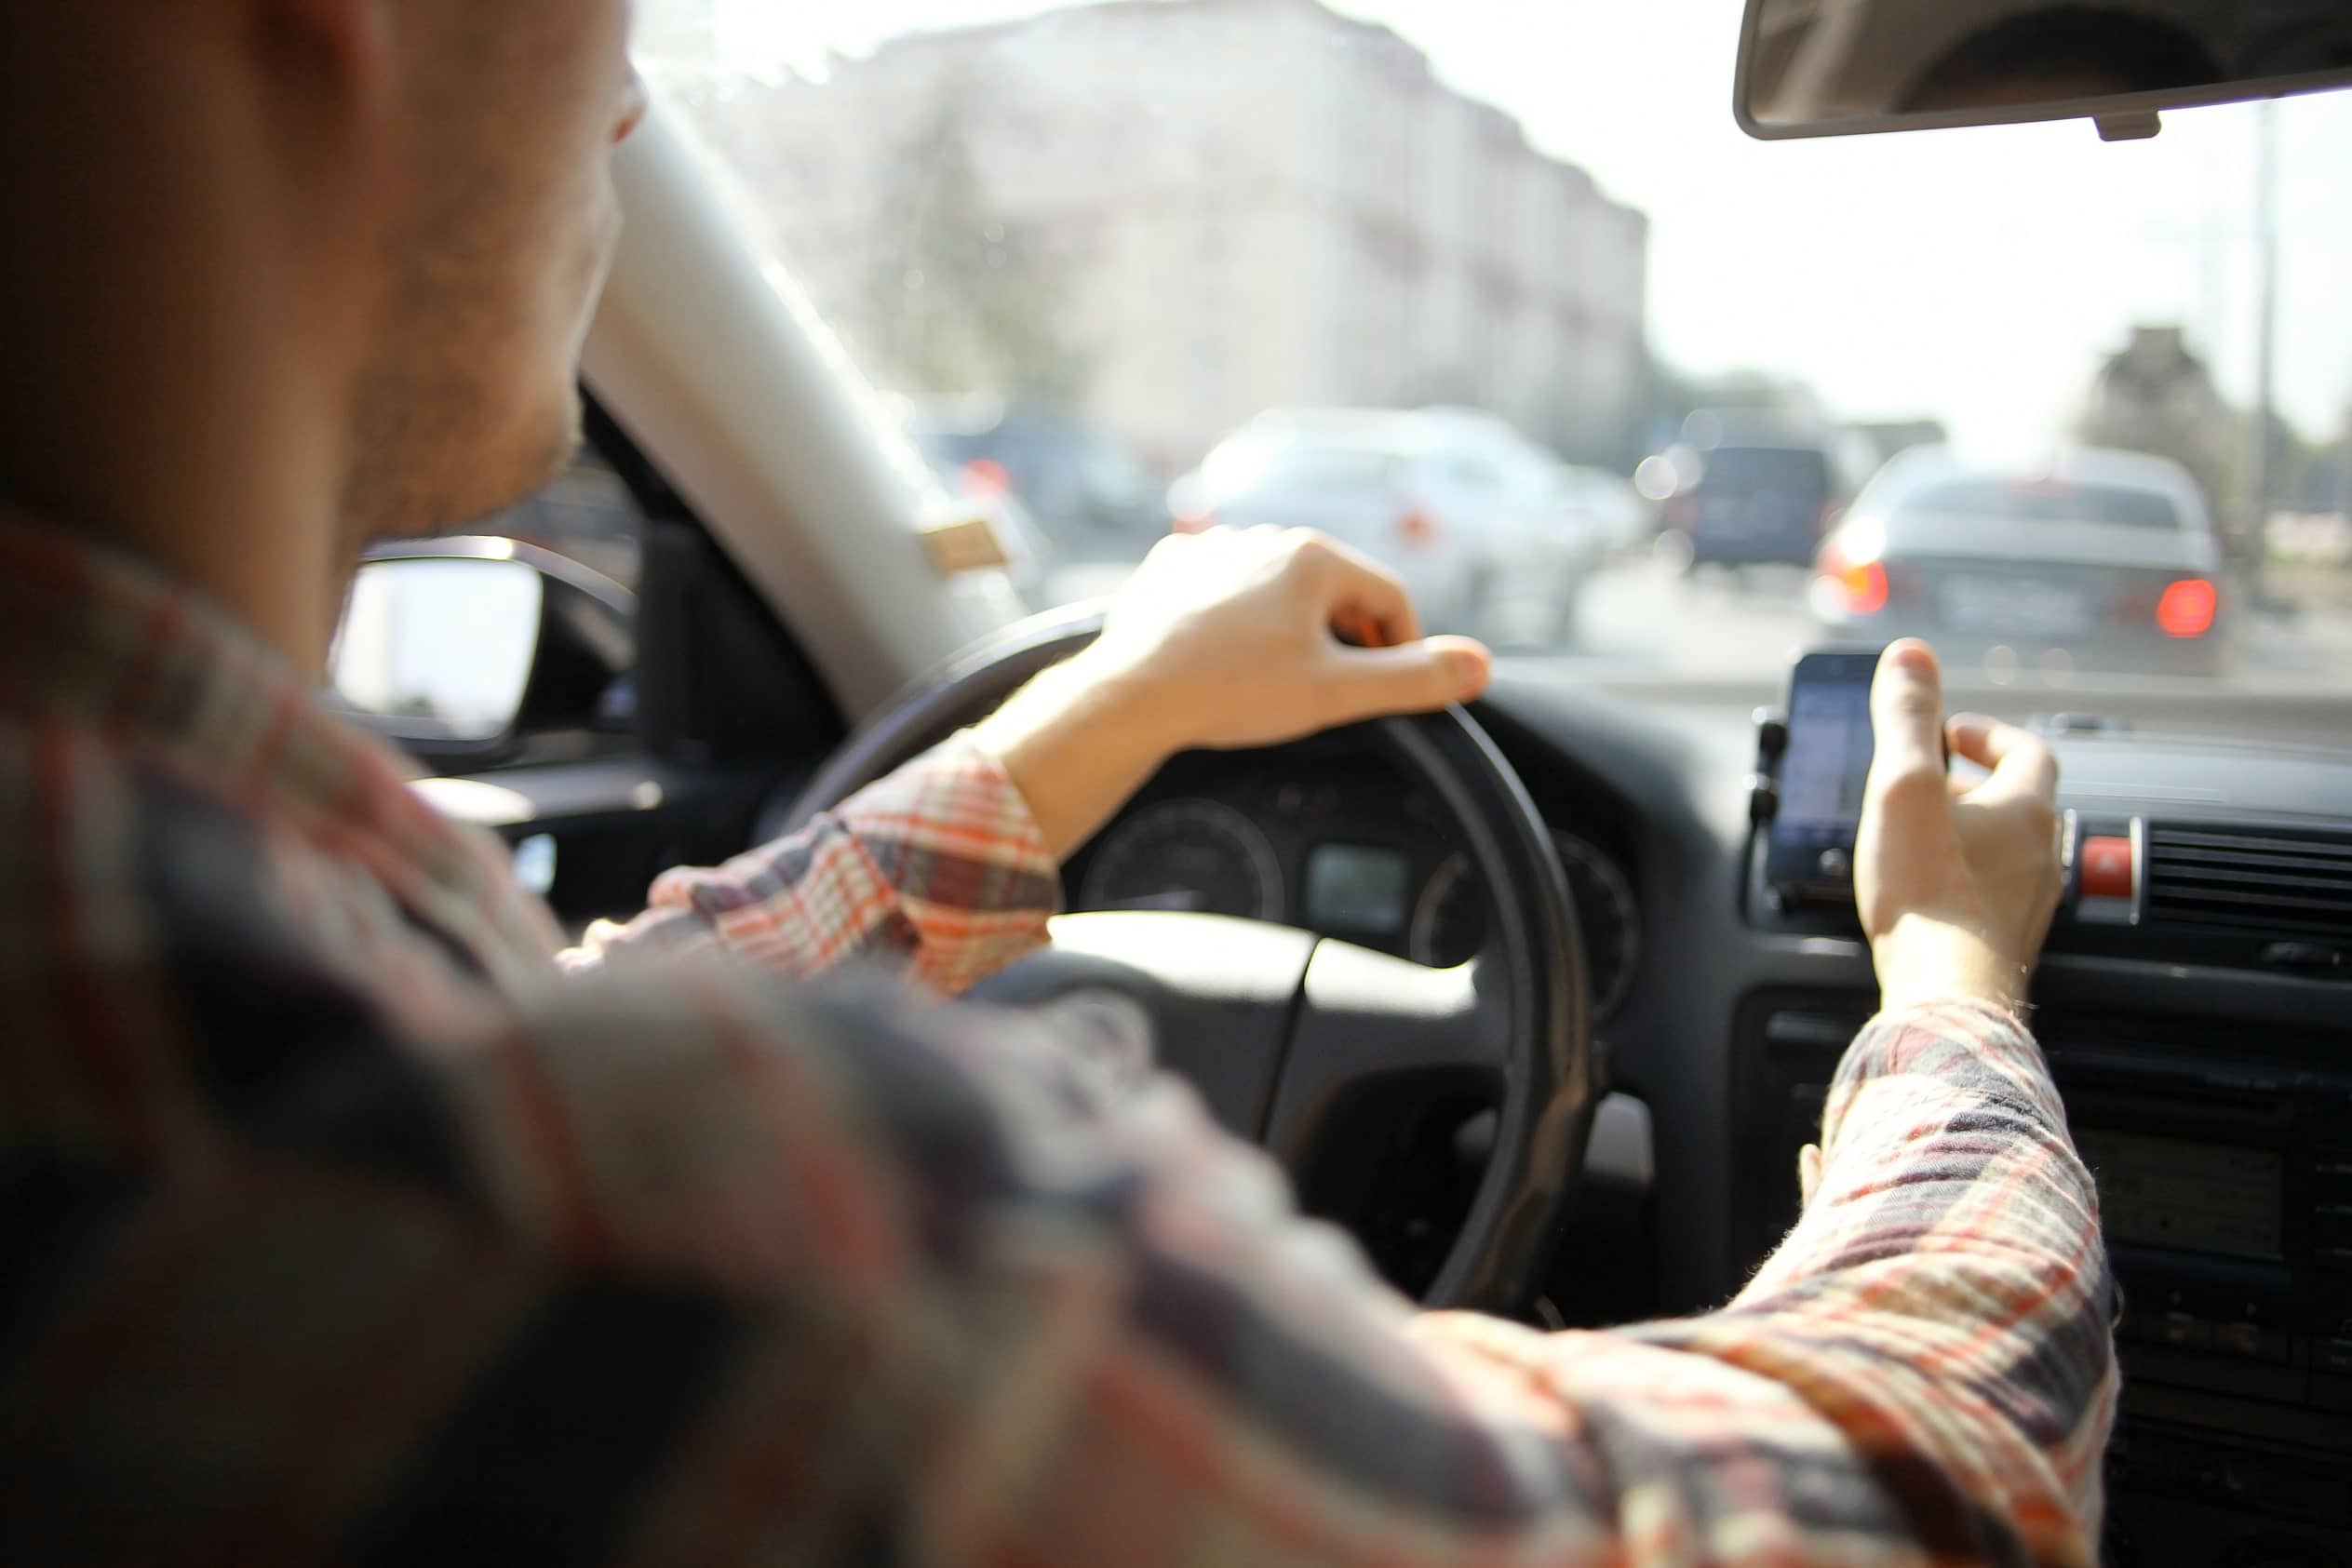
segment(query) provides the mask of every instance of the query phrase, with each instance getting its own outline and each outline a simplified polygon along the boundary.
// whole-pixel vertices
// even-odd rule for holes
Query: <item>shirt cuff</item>
[[[883,879],[893,887],[918,940],[914,967],[918,976],[939,990],[956,994],[1044,943],[1049,920],[1061,910],[1061,874],[1028,804],[997,757],[967,730],[846,801],[831,814],[870,857]]]

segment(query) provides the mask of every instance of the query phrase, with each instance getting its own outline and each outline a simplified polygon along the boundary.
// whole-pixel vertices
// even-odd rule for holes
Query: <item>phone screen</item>
[[[1841,829],[1850,838],[1859,824],[1875,744],[1867,684],[1805,684],[1793,694],[1789,750],[1783,766],[1781,823],[1808,833]]]
[[[1816,654],[1798,661],[1788,707],[1788,744],[1780,772],[1780,808],[1768,833],[1767,876],[1776,888],[1819,895],[1835,895],[1850,891],[1852,859],[1875,741],[1868,702],[1876,657],[1865,654]]]

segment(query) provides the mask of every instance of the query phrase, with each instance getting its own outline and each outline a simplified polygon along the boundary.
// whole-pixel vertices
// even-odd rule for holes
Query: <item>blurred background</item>
[[[2086,123],[1765,146],[1731,122],[1738,1],[1127,0],[1078,7],[921,0],[640,0],[639,60],[759,242],[783,262],[878,387],[940,504],[990,516],[1035,607],[1103,594],[1170,529],[1271,520],[1329,527],[1403,570],[1432,620],[1570,666],[1695,680],[1778,670],[1799,646],[1926,631],[1984,682],[2032,690],[2146,682],[2201,696],[2341,688],[2352,651],[2352,104],[2344,95],[2173,114],[2156,141],[2105,146]],[[602,481],[591,462],[517,530],[626,576],[625,541],[599,541]]]

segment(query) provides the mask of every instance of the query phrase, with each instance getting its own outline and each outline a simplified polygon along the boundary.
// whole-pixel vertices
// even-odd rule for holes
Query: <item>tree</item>
[[[2105,361],[2094,380],[2076,428],[2076,436],[2087,445],[2167,456],[2181,463],[2198,482],[2215,516],[2228,522],[2238,512],[2237,533],[2248,528],[2239,504],[2240,458],[2245,449],[2239,421],[2219,393],[2205,362],[2189,349],[2184,331],[2176,326],[2145,326],[2135,328],[2128,344]]]
[[[1056,259],[1045,253],[1034,231],[994,211],[972,147],[966,105],[975,99],[952,79],[942,86],[932,113],[890,160],[876,204],[874,242],[864,302],[868,340],[885,375],[901,390],[917,395],[990,392],[1011,401],[1067,407],[1082,395],[1092,366],[1059,317],[1068,285]]]

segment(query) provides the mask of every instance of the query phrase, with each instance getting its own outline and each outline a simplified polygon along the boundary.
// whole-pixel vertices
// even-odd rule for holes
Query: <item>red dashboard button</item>
[[[2131,839],[2115,837],[2091,837],[2083,841],[2080,856],[2080,891],[2083,898],[2130,900],[2136,896],[2136,870]]]

